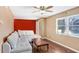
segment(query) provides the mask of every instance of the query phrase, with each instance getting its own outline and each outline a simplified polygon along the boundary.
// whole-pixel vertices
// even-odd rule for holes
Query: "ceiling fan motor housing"
[[[42,10],[45,10],[46,9],[45,6],[40,6],[41,11]]]

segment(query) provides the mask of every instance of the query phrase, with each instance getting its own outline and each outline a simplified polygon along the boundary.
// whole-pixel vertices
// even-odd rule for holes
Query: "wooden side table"
[[[33,41],[33,45],[36,49],[36,50],[40,52],[41,51],[43,50],[40,48],[45,47],[46,47],[46,51],[50,50],[49,49],[49,44],[41,39],[34,39]]]

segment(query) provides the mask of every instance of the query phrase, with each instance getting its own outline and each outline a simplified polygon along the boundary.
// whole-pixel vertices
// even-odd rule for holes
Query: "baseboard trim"
[[[67,48],[75,52],[79,53],[79,51],[70,47],[60,43],[50,39],[46,37],[45,38],[45,39],[49,40],[55,43]]]

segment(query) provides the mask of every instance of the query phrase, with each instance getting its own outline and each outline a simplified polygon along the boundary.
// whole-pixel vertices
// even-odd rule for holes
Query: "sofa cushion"
[[[25,39],[25,36],[21,36],[18,41],[18,42],[16,46],[16,48],[12,49],[11,53],[12,52],[13,53],[14,52],[18,52],[16,53],[20,52],[27,51],[32,51],[32,47],[26,37]]]
[[[16,48],[16,45],[19,38],[18,33],[16,31],[10,35],[7,39],[7,40],[11,46],[12,48]]]
[[[34,32],[31,30],[18,30],[19,35],[20,37],[24,35],[27,39],[30,43],[34,37]]]
[[[32,35],[30,36],[34,35],[34,32],[32,30],[28,30],[23,33],[26,35]]]
[[[2,44],[2,52],[5,53],[10,53],[11,49],[11,48],[10,44],[6,41],[6,42]]]
[[[25,38],[30,42],[32,42],[33,39],[35,37],[31,35],[25,35]]]
[[[24,31],[20,30],[18,30],[18,32],[19,36],[20,36],[24,35]]]
[[[23,35],[34,35],[34,32],[31,30],[18,30],[18,32],[20,36]]]

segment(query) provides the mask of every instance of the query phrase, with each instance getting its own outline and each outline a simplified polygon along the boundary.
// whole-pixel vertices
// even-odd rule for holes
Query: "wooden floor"
[[[75,52],[69,49],[59,45],[55,43],[45,39],[43,41],[49,44],[49,49],[47,51],[47,48],[45,46],[41,47],[41,51],[40,48],[38,51],[37,48],[33,47],[33,53],[75,53]]]

